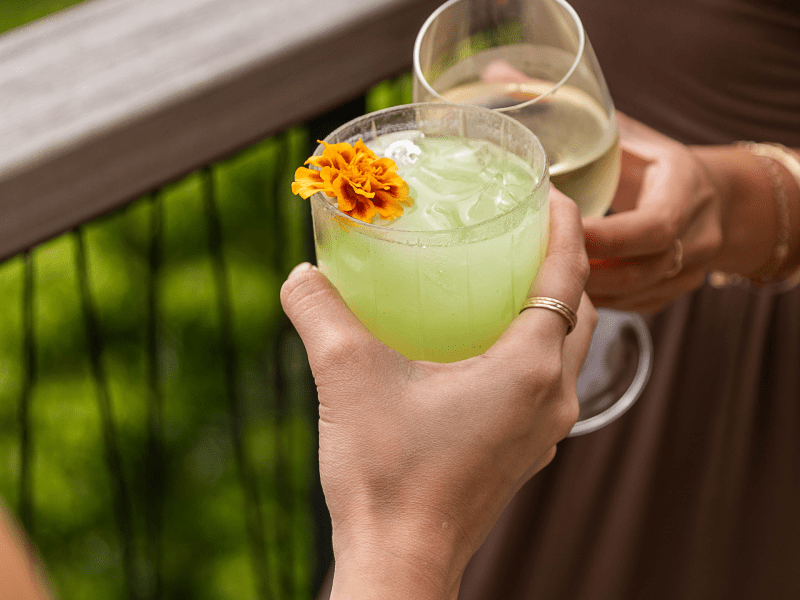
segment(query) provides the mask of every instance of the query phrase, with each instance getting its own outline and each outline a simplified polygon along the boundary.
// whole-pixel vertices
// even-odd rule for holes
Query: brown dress
[[[462,584],[460,600],[800,600],[800,289],[774,296],[705,286],[650,319],[655,348],[654,370],[644,394],[627,414],[606,429],[561,443],[555,460],[519,492],[469,567]],[[800,2],[793,0],[573,0],[597,53],[618,109],[685,143],[728,143],[738,140],[775,141],[800,148]]]
[[[554,461],[521,490],[470,564],[461,585],[461,600],[800,600],[800,289],[774,296],[705,286],[649,319],[655,348],[654,370],[643,396],[619,421],[597,432],[561,443]],[[729,143],[739,140],[774,141],[800,148],[800,0],[572,0],[586,27],[618,109],[685,143]]]

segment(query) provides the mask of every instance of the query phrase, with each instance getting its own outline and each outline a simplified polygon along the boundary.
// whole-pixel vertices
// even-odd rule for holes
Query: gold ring
[[[682,242],[677,238],[674,242],[674,249],[675,253],[674,262],[674,266],[669,270],[665,274],[665,278],[669,279],[676,276],[683,268],[683,249]]]
[[[537,297],[539,296],[526,299],[519,311],[520,313],[529,308],[545,308],[556,312],[562,316],[567,320],[568,324],[567,334],[573,331],[578,322],[577,314],[566,304],[556,299],[548,297]]]

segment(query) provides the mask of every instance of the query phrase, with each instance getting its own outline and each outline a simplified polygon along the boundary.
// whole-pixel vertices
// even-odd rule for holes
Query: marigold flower
[[[328,197],[337,198],[338,208],[346,214],[362,221],[371,222],[376,214],[389,221],[403,215],[403,205],[413,205],[413,199],[409,197],[409,187],[397,173],[397,164],[389,158],[379,158],[359,139],[354,146],[348,143],[330,144],[320,141],[324,148],[322,156],[313,156],[303,163],[318,168],[299,167],[295,173],[295,180],[292,184],[292,192],[306,199],[318,192],[324,192]]]

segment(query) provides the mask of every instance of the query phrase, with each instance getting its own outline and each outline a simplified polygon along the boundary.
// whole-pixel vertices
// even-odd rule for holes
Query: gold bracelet
[[[788,276],[776,281],[775,277],[788,258],[790,225],[789,202],[787,191],[777,167],[776,163],[785,168],[796,182],[798,190],[800,191],[800,159],[784,145],[776,143],[737,142],[737,145],[742,146],[752,154],[761,158],[770,178],[778,214],[779,229],[777,241],[770,262],[756,277],[746,278],[736,274],[727,274],[719,272],[711,272],[709,282],[716,287],[728,285],[752,286],[771,291],[785,291],[800,283],[800,267]]]
[[[766,143],[742,142],[751,153],[770,158],[780,163],[793,177],[800,189],[800,158],[792,151],[784,145],[777,143]]]
[[[739,144],[748,150],[751,154],[760,157],[770,178],[777,210],[779,228],[778,235],[772,258],[765,268],[756,276],[751,278],[754,283],[761,284],[772,283],[776,274],[783,265],[788,255],[789,245],[789,232],[790,224],[789,219],[788,196],[776,163],[783,165],[783,161],[777,157],[784,154],[783,149],[767,144],[760,144],[752,142],[740,142]]]

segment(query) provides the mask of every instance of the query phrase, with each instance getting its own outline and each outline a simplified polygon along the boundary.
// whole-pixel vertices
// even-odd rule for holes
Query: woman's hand
[[[550,310],[528,309],[518,316],[501,339],[482,356],[451,364],[409,361],[374,338],[351,313],[327,279],[309,264],[295,269],[282,288],[281,300],[306,347],[319,394],[320,473],[333,524],[333,541],[336,564],[332,598],[416,598],[455,598],[465,566],[516,491],[534,474],[553,459],[556,443],[566,436],[577,419],[576,378],[587,351],[597,315],[582,290],[589,272],[578,208],[556,191],[551,194],[551,248],[534,285],[535,295],[555,297],[578,311],[578,327],[565,339],[567,320]]]
[[[622,114],[617,114],[623,155],[621,181],[613,207],[618,211],[609,217],[584,219],[586,242],[592,270],[585,289],[596,305],[626,310],[655,311],[703,283],[707,272],[715,269],[748,276],[758,273],[772,259],[778,227],[773,191],[763,164],[745,150],[734,146],[710,147],[687,147]]]
[[[622,169],[619,188],[613,204],[616,214],[608,217],[584,219],[587,246],[592,272],[585,288],[595,305],[625,310],[653,312],[701,285],[709,271],[716,270],[750,277],[763,275],[773,257],[780,227],[773,188],[763,163],[744,149],[734,146],[686,146],[659,133],[623,114],[617,113],[622,153]],[[800,265],[800,201],[790,200],[790,231],[795,232],[785,268],[774,275],[791,275]],[[499,60],[488,63],[481,75],[482,80],[494,82],[523,82],[531,79],[507,62]],[[783,184],[795,195],[800,191],[789,173],[782,173]]]
[[[653,311],[702,284],[711,261],[719,253],[722,243],[722,198],[705,167],[689,148],[621,114],[617,116],[623,153],[620,185],[613,206],[618,212],[606,217],[585,219],[586,244],[592,270],[586,291],[596,305],[626,310]]]

